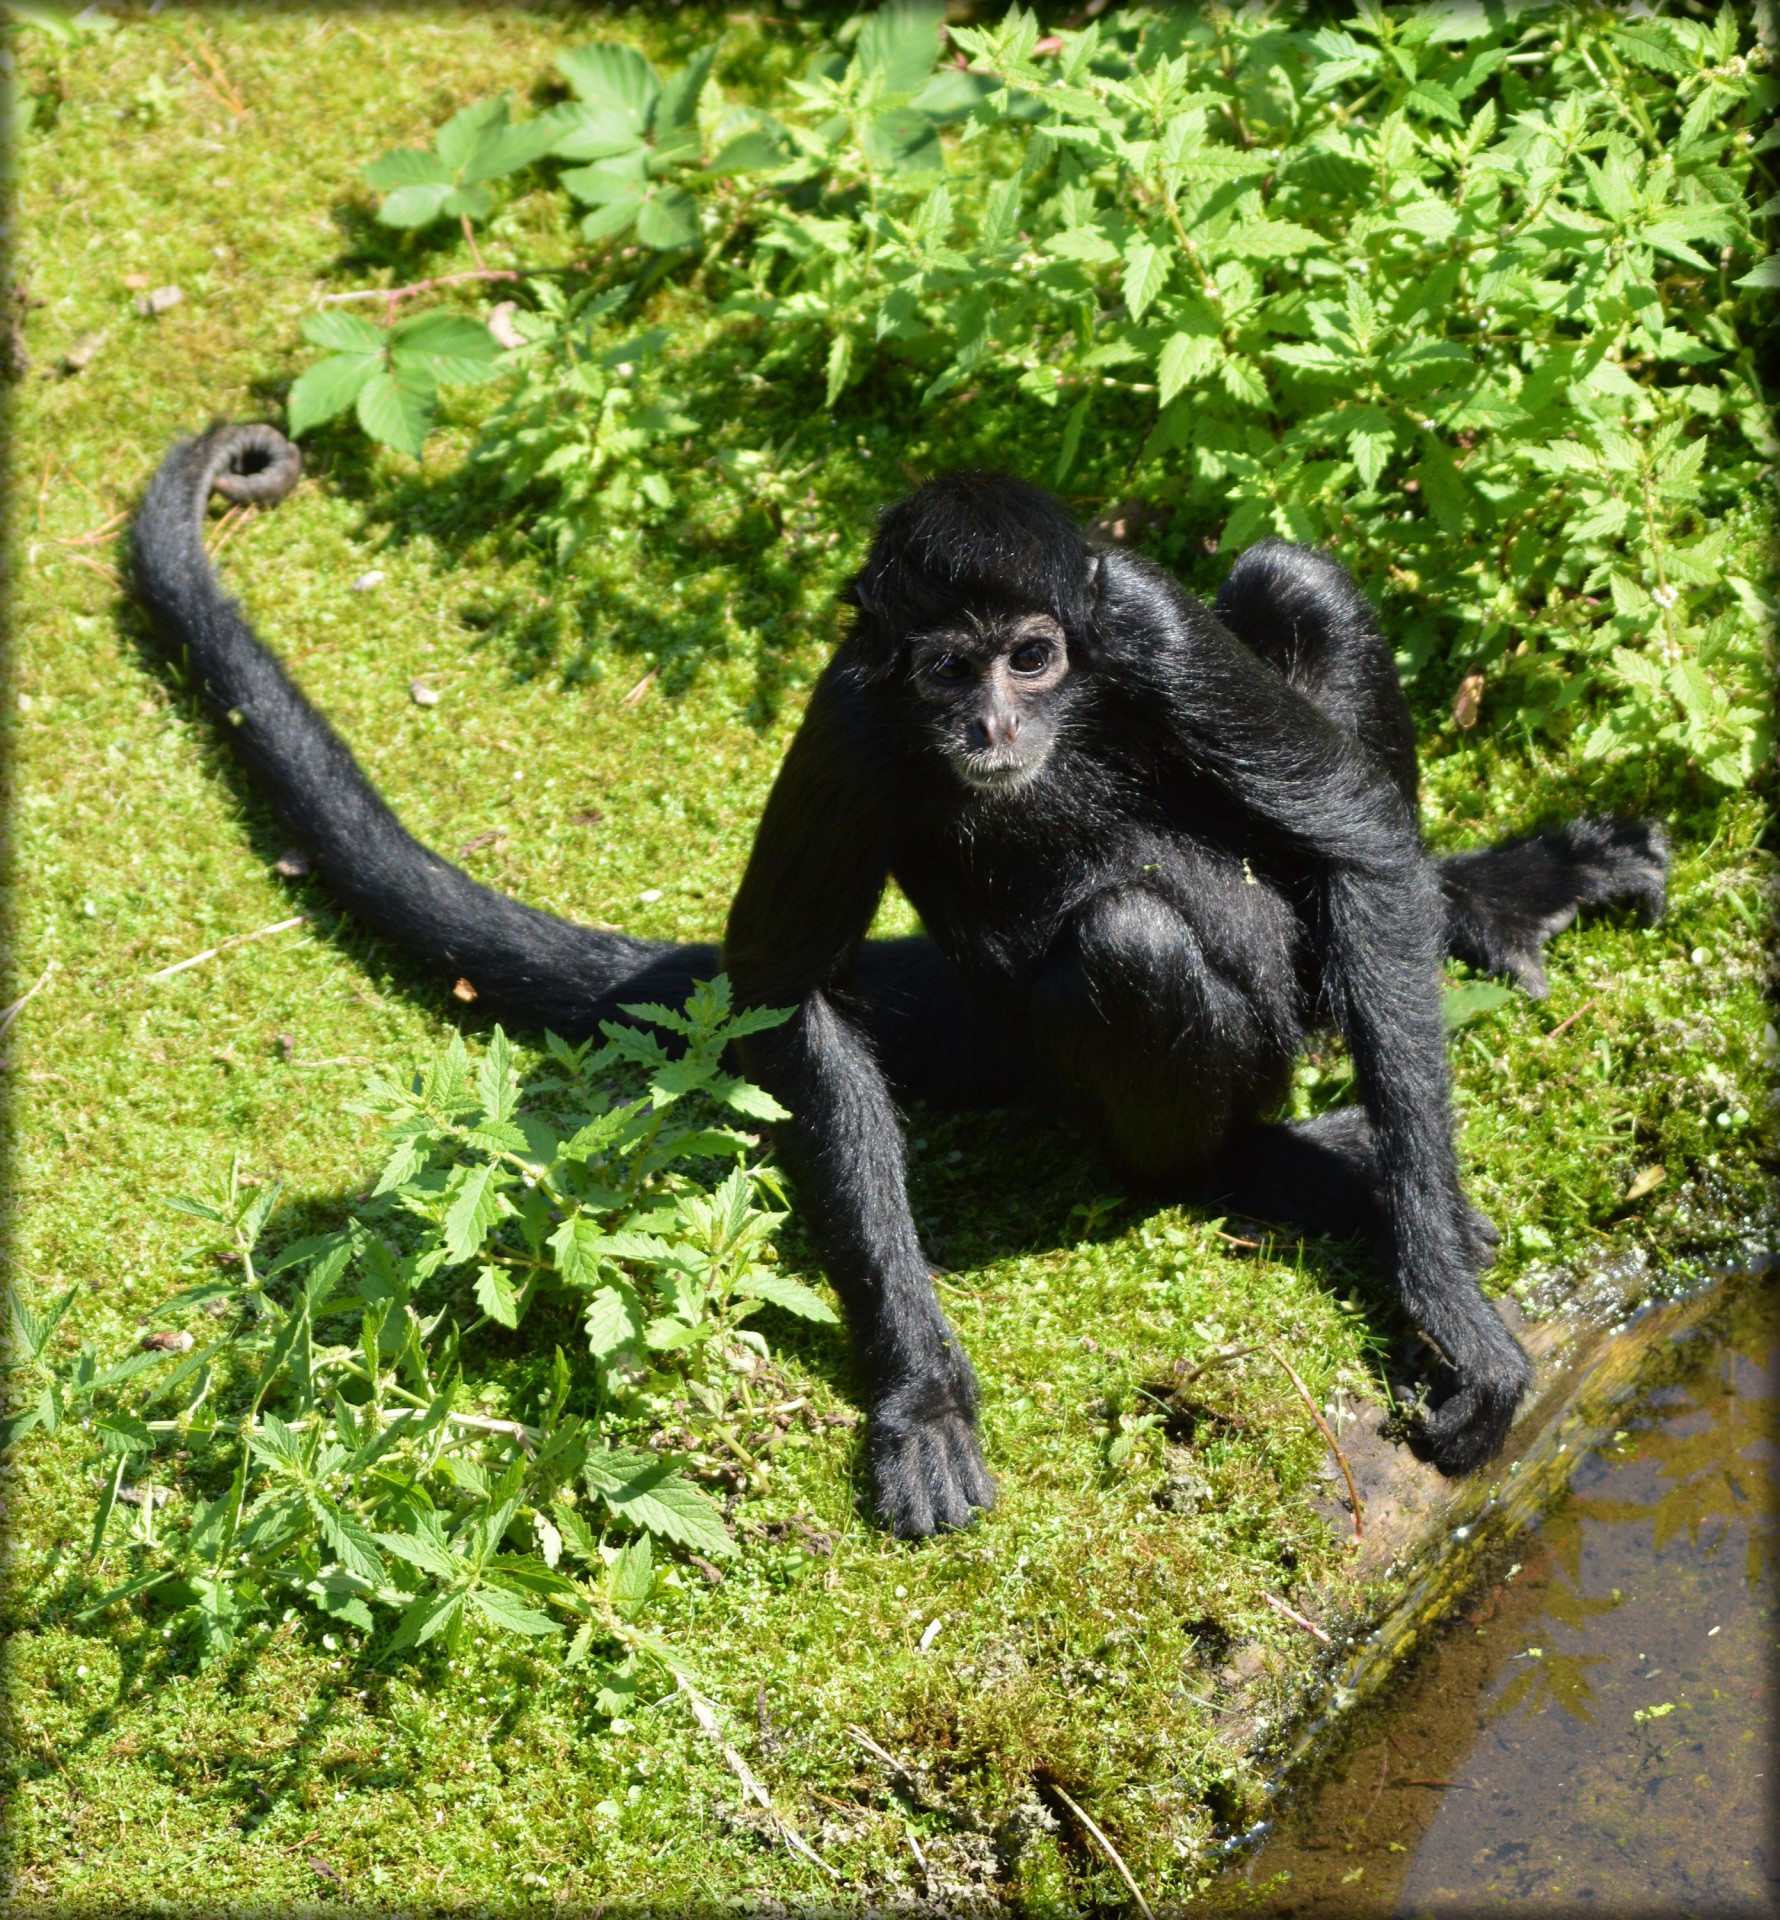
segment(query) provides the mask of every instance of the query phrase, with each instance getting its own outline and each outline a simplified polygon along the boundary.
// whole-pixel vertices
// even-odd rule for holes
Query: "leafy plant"
[[[680,1665],[641,1621],[663,1578],[656,1546],[721,1557],[736,1550],[719,1512],[677,1459],[638,1443],[667,1387],[718,1417],[767,1351],[748,1319],[765,1304],[812,1321],[835,1320],[824,1299],[772,1265],[776,1183],[740,1126],[779,1115],[770,1097],[721,1068],[724,1047],[786,1015],[732,1011],[723,978],[697,988],[684,1013],[653,1005],[628,1010],[682,1043],[673,1053],[655,1033],[609,1023],[602,1046],[549,1041],[549,1064],[526,1076],[499,1028],[476,1061],[459,1036],[406,1086],[374,1081],[361,1110],[384,1120],[389,1152],[372,1193],[338,1229],[262,1253],[281,1190],[232,1174],[222,1196],[171,1203],[215,1233],[204,1257],[224,1270],[176,1293],[154,1312],[142,1350],[103,1365],[89,1342],[66,1370],[48,1352],[75,1295],[40,1315],[15,1292],[9,1366],[27,1385],[5,1443],[78,1421],[95,1445],[101,1480],[88,1557],[102,1567],[122,1552],[132,1571],[83,1610],[89,1616],[154,1590],[211,1657],[290,1600],[377,1641],[383,1661],[459,1633],[465,1620],[537,1641],[562,1638],[566,1662],[604,1659],[599,1704],[615,1713],[634,1691],[638,1657]],[[574,1365],[559,1343],[547,1368],[500,1369],[477,1343],[485,1328],[515,1329],[530,1318],[547,1319],[546,1342],[565,1330],[587,1360]]]
[[[587,241],[653,248],[649,270],[611,286],[600,260],[528,279],[527,352],[499,362],[508,390],[488,451],[543,500],[559,560],[580,545],[591,508],[621,513],[668,499],[677,449],[609,374],[628,337],[655,339],[676,420],[704,420],[719,474],[748,473],[733,370],[838,410],[866,375],[937,417],[966,393],[1050,423],[1051,477],[1141,498],[1165,552],[1233,551],[1266,532],[1336,548],[1387,612],[1407,677],[1435,668],[1456,683],[1455,726],[1491,707],[1599,762],[1660,751],[1727,787],[1747,782],[1771,748],[1769,595],[1726,565],[1750,498],[1779,450],[1747,320],[1775,271],[1760,242],[1780,86],[1728,4],[1711,20],[1548,7],[1391,6],[1364,0],[1344,22],[1309,29],[1264,13],[1135,8],[1056,34],[1018,7],[995,26],[947,29],[934,5],[888,6],[844,27],[764,111],[723,102],[711,46],[666,82],[634,51],[607,43],[562,56],[577,99],[544,115]],[[423,414],[396,372],[393,340],[370,430],[412,450]],[[469,193],[480,147],[462,132],[427,191]],[[691,276],[640,337],[636,319],[674,272]]]
[[[336,311],[306,317],[302,324],[306,339],[331,350],[328,357],[306,370],[293,387],[290,399],[290,431],[298,435],[352,407],[364,431],[386,444],[418,458],[430,428],[440,385],[480,383],[494,377],[501,348],[483,323],[465,316],[432,311],[382,329],[357,317]]]

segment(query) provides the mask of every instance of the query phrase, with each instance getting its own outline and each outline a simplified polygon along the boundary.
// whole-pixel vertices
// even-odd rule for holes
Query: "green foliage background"
[[[875,510],[921,473],[972,461],[1027,471],[1212,592],[1236,543],[1267,527],[1331,541],[1383,607],[1424,731],[1430,837],[1465,845],[1583,805],[1662,813],[1678,843],[1671,916],[1654,932],[1598,923],[1557,944],[1547,1008],[1465,984],[1453,1049],[1471,1190],[1506,1232],[1495,1284],[1539,1310],[1600,1257],[1666,1285],[1733,1251],[1758,1195],[1774,1037],[1764,1002],[1763,630],[1772,473],[1760,387],[1771,67],[1750,21],[1694,6],[1654,19],[1563,6],[1483,23],[1416,9],[1231,23],[1208,8],[1113,12],[1089,45],[981,11],[945,56],[919,15],[732,21],[714,12],[163,11],[116,27],[19,5],[48,23],[16,35],[22,340],[32,365],[12,391],[15,650],[8,692],[15,938],[2,1066],[13,1103],[14,1416],[66,1395],[8,1463],[8,1849],[18,1897],[44,1905],[295,1901],[868,1898],[902,1890],[1069,1906],[1120,1895],[1104,1859],[1050,1819],[1033,1782],[1054,1777],[1105,1826],[1154,1899],[1200,1887],[1211,1841],[1256,1808],[1270,1732],[1301,1696],[1309,1644],[1262,1595],[1334,1621],[1377,1608],[1316,1511],[1320,1443],[1265,1358],[1220,1369],[1190,1448],[1157,1423],[1145,1385],[1220,1345],[1281,1339],[1325,1406],[1379,1392],[1390,1325],[1341,1249],[1237,1246],[1201,1217],[1132,1206],[1059,1130],[914,1120],[914,1199],[957,1326],[982,1365],[1001,1503],[989,1525],[911,1554],[868,1526],[848,1369],[793,1219],[773,1233],[756,1150],[663,1163],[674,1210],[727,1189],[762,1235],[693,1306],[659,1221],[575,1283],[525,1241],[517,1146],[468,1142],[478,1114],[387,1114],[431,1146],[376,1219],[377,1124],[352,1111],[373,1074],[396,1109],[462,1005],[394,964],[299,877],[199,713],[148,651],[115,576],[118,521],[169,439],[217,414],[303,423],[310,481],[276,513],[218,525],[222,569],[419,834],[533,903],[663,937],[711,937]],[[472,1037],[487,1123],[576,1132],[660,1064],[608,1062],[602,1091],[569,1091],[562,1061]],[[247,1497],[298,1522],[226,1586],[203,1569],[238,1419],[276,1358]],[[402,1434],[389,1483],[353,1473],[355,1368],[435,1407],[454,1364],[459,1419]],[[699,1501],[726,1509],[737,1552],[618,1511],[645,1449]],[[408,1262],[453,1235],[460,1251],[396,1309],[365,1227]],[[544,1485],[551,1419],[621,1459]],[[774,1816],[746,1800],[682,1680],[771,1789]],[[202,1403],[142,1402],[226,1332]],[[1345,1062],[1324,1045],[1299,1073],[1300,1109],[1345,1096]],[[301,909],[307,925],[150,977]],[[621,1329],[660,1364],[601,1380]],[[430,1489],[440,1532],[395,1502],[402,1476]],[[185,299],[145,317],[124,274]],[[555,1273],[520,1309],[528,1257]],[[851,1725],[912,1771],[884,1773]],[[780,1817],[842,1877],[793,1852]]]

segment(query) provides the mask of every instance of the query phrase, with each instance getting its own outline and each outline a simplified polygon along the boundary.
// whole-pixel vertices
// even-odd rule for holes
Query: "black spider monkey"
[[[1422,849],[1412,720],[1372,612],[1347,572],[1327,554],[1270,539],[1240,557],[1210,612],[1152,562],[1091,546],[1059,501],[1002,474],[960,473],[928,483],[886,513],[849,594],[856,618],[819,681],[767,804],[722,946],[667,944],[573,926],[484,888],[411,838],[217,584],[201,543],[206,496],[275,501],[296,482],[298,453],[270,427],[221,427],[173,449],[149,488],[134,531],[135,587],[168,640],[181,648],[277,814],[354,917],[447,975],[465,975],[497,1015],[575,1038],[636,999],[672,1000],[724,965],[742,1003],[796,1008],[789,1024],[744,1043],[745,1068],[792,1110],[779,1138],[822,1260],[843,1301],[864,1374],[877,1507],[894,1531],[912,1537],[964,1524],[995,1497],[975,1436],[975,1375],[940,1309],[906,1196],[899,1098],[956,1108],[1039,1101],[1068,1108],[1147,1191],[1379,1242],[1408,1316],[1452,1367],[1452,1390],[1424,1423],[1424,1451],[1448,1473],[1476,1468],[1500,1448],[1531,1370],[1476,1283],[1496,1235],[1463,1197],[1455,1155],[1439,998],[1445,953],[1544,993],[1541,946],[1583,906],[1625,901],[1653,921],[1663,909],[1667,843],[1654,824],[1589,818],[1445,860]],[[1273,1121],[1307,1031],[1331,1019],[1349,1041],[1363,1103],[1296,1124]],[[863,937],[893,876],[928,933],[884,942]]]

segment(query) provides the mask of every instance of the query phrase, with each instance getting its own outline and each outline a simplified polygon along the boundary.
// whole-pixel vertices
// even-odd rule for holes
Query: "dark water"
[[[1550,1912],[1678,1916],[1780,1912],[1780,1836],[1776,1830],[1776,1576],[1780,1545],[1774,1494],[1780,1362],[1773,1286],[1756,1285],[1723,1316],[1694,1332],[1664,1370],[1673,1381],[1626,1407],[1613,1438],[1582,1456],[1564,1499],[1537,1528],[1506,1546],[1487,1580],[1394,1683],[1311,1791],[1282,1813],[1274,1837],[1235,1874],[1231,1904],[1272,1915],[1472,1913],[1516,1904]]]

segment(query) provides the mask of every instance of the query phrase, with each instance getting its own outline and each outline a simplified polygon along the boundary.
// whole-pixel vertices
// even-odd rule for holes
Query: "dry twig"
[[[1315,1423],[1329,1447],[1346,1483],[1352,1509],[1355,1540],[1361,1538],[1364,1532],[1360,1498],[1349,1464],[1336,1438],[1304,1383],[1285,1356],[1274,1346],[1267,1345],[1265,1350],[1282,1368],[1310,1412]]]
[[[1094,1821],[1053,1778],[1048,1783],[1053,1791],[1101,1848],[1126,1885],[1145,1920],[1154,1920],[1153,1913],[1137,1883],[1110,1840]]]
[[[1595,996],[1587,1000],[1570,1015],[1547,1033],[1544,1038],[1547,1043],[1558,1037],[1589,1012],[1600,1004],[1599,997]]]
[[[308,921],[308,914],[297,914],[262,928],[228,938],[184,960],[150,974],[145,978],[151,982],[166,979],[211,958],[232,947],[286,930]]]
[[[24,1007],[48,982],[55,969],[55,963],[52,959],[46,966],[34,984],[18,999],[0,1011],[0,1038],[4,1037]]]
[[[837,1881],[841,1879],[840,1872],[824,1860],[795,1832],[774,1807],[766,1790],[741,1754],[724,1737],[713,1706],[681,1675],[676,1675],[677,1686],[687,1699],[696,1720],[702,1731],[719,1745],[725,1760],[747,1794],[765,1811],[788,1846]]]
[[[1270,1592],[1263,1592],[1262,1597],[1267,1604],[1289,1621],[1309,1633],[1326,1645],[1333,1645],[1331,1637],[1323,1628],[1310,1618],[1294,1609],[1283,1600]]]

